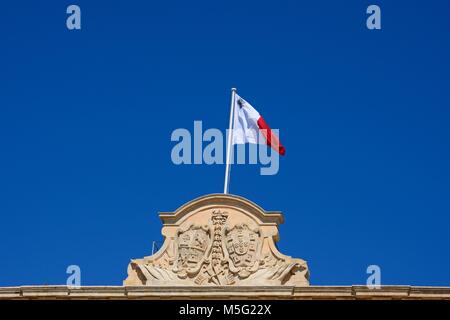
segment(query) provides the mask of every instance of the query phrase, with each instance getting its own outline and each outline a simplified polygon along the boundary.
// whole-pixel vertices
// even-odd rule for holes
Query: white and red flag
[[[285,148],[280,142],[278,137],[271,129],[256,109],[236,93],[236,89],[233,87],[232,92],[230,119],[227,143],[227,150],[225,176],[224,193],[228,194],[231,166],[232,146],[235,144],[241,144],[250,143],[257,144],[265,141],[265,143],[281,155],[285,156]]]
[[[260,137],[263,136],[266,144],[276,151],[281,155],[285,156],[285,148],[280,142],[278,137],[271,129],[256,109],[241,97],[237,94],[234,95],[234,118],[233,123],[232,144],[241,144],[250,143],[257,144],[263,142]]]

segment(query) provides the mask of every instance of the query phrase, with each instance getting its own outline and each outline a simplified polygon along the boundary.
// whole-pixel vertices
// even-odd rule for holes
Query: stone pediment
[[[309,285],[309,274],[306,262],[300,259],[295,259],[280,253],[275,244],[278,240],[278,225],[283,223],[282,212],[268,212],[252,202],[239,196],[220,194],[212,194],[198,198],[183,205],[174,212],[163,212],[159,214],[163,224],[162,233],[165,239],[161,249],[152,256],[132,260],[128,267],[128,276],[123,285],[172,286],[238,285],[278,285],[305,286]]]

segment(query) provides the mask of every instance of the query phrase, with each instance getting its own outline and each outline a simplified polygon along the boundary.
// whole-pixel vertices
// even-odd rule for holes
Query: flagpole
[[[235,103],[235,95],[237,90],[236,88],[232,88],[230,113],[229,125],[229,129],[227,141],[226,167],[225,172],[224,193],[224,194],[228,194],[230,177],[231,163],[232,143],[233,127]]]

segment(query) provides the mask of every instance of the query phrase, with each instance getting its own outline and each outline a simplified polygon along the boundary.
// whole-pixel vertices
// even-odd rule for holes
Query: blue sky
[[[450,26],[448,1],[285,1],[79,1],[5,1],[0,9],[0,286],[35,284],[66,284],[66,267],[73,264],[81,266],[83,285],[121,285],[129,260],[150,254],[152,240],[161,240],[158,211],[171,211],[199,195],[223,191],[224,165],[175,166],[171,161],[171,132],[178,127],[192,129],[194,120],[202,120],[204,128],[227,128],[231,86],[237,87],[241,95],[255,106],[271,126],[279,129],[286,152],[276,176],[260,176],[258,165],[233,166],[230,191],[254,201],[267,210],[282,210],[285,215],[279,245],[281,252],[308,260],[313,285],[365,284],[367,265],[380,265],[382,284],[450,285],[450,232],[450,155],[449,140]],[[74,2],[82,8],[82,30],[70,32],[66,27],[66,7]],[[378,3],[382,13],[382,30],[371,31],[366,28],[366,7]]]

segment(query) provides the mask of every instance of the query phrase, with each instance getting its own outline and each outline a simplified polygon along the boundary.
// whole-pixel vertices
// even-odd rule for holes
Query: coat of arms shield
[[[252,229],[246,224],[239,224],[230,229],[225,230],[226,238],[226,247],[228,255],[231,261],[230,270],[236,272],[242,278],[248,277],[252,272],[256,271],[258,262],[257,259],[259,247],[259,232],[258,228]]]

